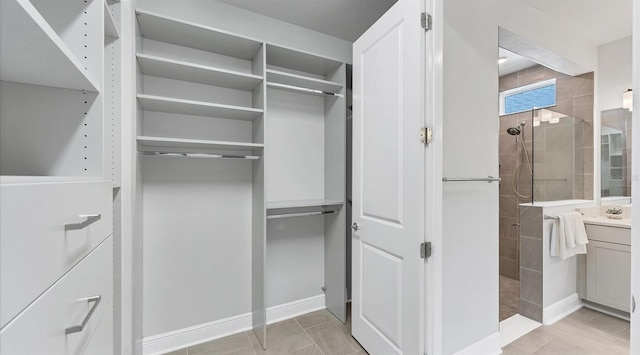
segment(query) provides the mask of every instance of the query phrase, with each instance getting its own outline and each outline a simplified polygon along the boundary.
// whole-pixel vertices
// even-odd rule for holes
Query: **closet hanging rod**
[[[206,158],[229,159],[235,159],[256,160],[260,159],[260,156],[250,155],[233,155],[221,154],[199,153],[186,153],[164,152],[152,152],[149,154],[143,154],[149,156],[172,157],[177,157],[200,158]]]
[[[502,178],[498,177],[489,176],[485,178],[453,178],[443,177],[442,180],[444,182],[476,182],[474,181],[486,182],[490,183],[495,182],[500,182]]]
[[[281,84],[279,83],[267,82],[267,87],[272,87],[277,89],[281,89],[295,91],[300,91],[298,92],[327,96],[344,97],[344,95],[330,92],[323,91],[321,90],[295,86],[291,85]]]
[[[269,215],[268,214],[267,219],[274,219],[285,218],[294,217],[313,216],[318,215],[333,214],[337,212],[335,211],[317,211],[315,212],[307,212],[297,213],[279,214]]]

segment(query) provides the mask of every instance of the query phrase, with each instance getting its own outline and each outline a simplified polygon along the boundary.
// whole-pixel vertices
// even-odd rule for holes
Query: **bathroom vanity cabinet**
[[[607,225],[592,223],[584,220],[589,241],[587,248],[586,262],[582,263],[585,270],[582,280],[585,284],[581,288],[582,294],[580,295],[584,300],[628,313],[630,312],[631,233],[630,222],[627,226],[624,222],[612,221]]]

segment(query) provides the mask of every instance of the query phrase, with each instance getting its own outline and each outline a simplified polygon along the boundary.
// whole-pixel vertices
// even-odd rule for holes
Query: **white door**
[[[400,0],[364,34],[353,45],[353,222],[358,226],[353,234],[352,265],[352,334],[370,354],[420,354],[424,352],[424,342],[420,340],[424,331],[423,310],[424,260],[420,256],[420,246],[424,238],[424,167],[425,147],[420,140],[420,129],[424,124],[424,95],[425,31],[420,24],[422,0]]]

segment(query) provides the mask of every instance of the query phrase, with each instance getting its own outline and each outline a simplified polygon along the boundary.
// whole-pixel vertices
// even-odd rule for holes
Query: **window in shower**
[[[555,106],[556,102],[556,79],[548,80],[532,84],[501,92],[499,96],[500,102],[500,115],[505,115],[523,112],[536,108],[543,108]]]

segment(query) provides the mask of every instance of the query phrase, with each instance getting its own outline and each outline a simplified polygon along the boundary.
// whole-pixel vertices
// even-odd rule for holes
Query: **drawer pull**
[[[84,218],[85,220],[79,223],[65,224],[65,230],[73,230],[82,229],[88,226],[101,218],[101,214],[87,214],[85,215],[79,215],[79,218]]]
[[[82,331],[86,325],[99,304],[101,300],[101,296],[94,296],[86,299],[89,303],[94,302],[93,306],[91,308],[80,325],[70,327],[65,329],[65,334],[70,334]]]

